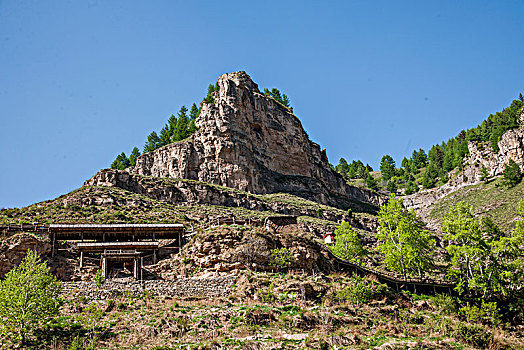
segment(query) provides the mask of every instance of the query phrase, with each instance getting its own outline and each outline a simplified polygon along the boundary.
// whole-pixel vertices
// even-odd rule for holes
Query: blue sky
[[[330,162],[337,164],[339,158],[360,159],[376,168],[383,154],[391,154],[398,163],[415,148],[429,149],[433,145],[456,135],[459,131],[476,125],[490,114],[506,106],[524,90],[524,1],[123,1],[0,1],[0,207],[18,207],[53,198],[78,188],[101,168],[108,167],[117,154],[130,151],[135,144],[141,149],[149,133],[160,128],[181,106],[201,101],[209,83],[214,83],[221,73],[246,70],[261,87],[277,87],[289,96],[296,115],[300,118],[311,139],[326,148]]]

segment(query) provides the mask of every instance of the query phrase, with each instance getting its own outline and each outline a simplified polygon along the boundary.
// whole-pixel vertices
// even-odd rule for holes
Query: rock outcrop
[[[34,250],[41,256],[45,257],[51,253],[51,244],[47,241],[40,237],[25,233],[20,233],[0,241],[0,278],[2,277],[14,267],[20,264],[25,257],[29,249]]]
[[[383,198],[371,191],[347,185],[343,178],[331,169],[325,151],[320,149],[319,145],[310,141],[298,118],[292,113],[292,109],[281,105],[275,100],[260,93],[258,87],[244,71],[221,75],[218,81],[219,90],[213,93],[215,103],[203,103],[199,116],[195,122],[199,130],[186,140],[168,145],[138,157],[136,165],[127,170],[131,173],[159,177],[191,179],[224,186],[258,194],[277,193],[281,192],[290,193],[321,203],[344,208],[348,201],[368,202],[377,205],[382,204]]]
[[[317,217],[318,206],[300,206],[284,200],[269,200],[267,197],[197,181],[177,179],[167,179],[143,176],[119,170],[105,169],[86,182],[84,186],[118,187],[127,191],[172,204],[183,205],[210,205],[230,207],[238,207],[251,210],[272,212],[285,215]],[[70,199],[63,199],[63,206],[74,204],[83,206],[98,205],[115,205],[127,207],[142,205],[137,198],[119,198],[103,197],[95,193],[94,195],[86,195]],[[326,210],[322,215],[322,219],[337,222],[344,220],[351,222],[356,226],[361,228],[370,226],[363,217],[361,224],[347,215],[346,211],[338,210],[330,211]],[[367,204],[348,203],[354,211],[367,211]]]

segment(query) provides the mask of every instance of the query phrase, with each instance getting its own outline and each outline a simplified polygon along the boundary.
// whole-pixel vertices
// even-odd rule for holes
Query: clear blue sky
[[[462,129],[473,127],[490,114],[505,107],[524,90],[524,1],[308,1],[50,1],[0,0],[0,207],[19,207],[59,196],[77,188],[101,168],[108,167],[117,154],[124,151],[128,154],[135,144],[141,149],[149,132],[160,129],[170,115],[177,112],[181,105],[201,101],[209,83],[215,82],[220,74],[245,69],[261,87],[278,87],[290,97],[294,110],[312,139],[326,149],[331,162],[337,164],[339,158],[360,159],[376,168],[382,155],[390,153],[398,163],[415,148],[429,149],[431,145],[454,136]]]

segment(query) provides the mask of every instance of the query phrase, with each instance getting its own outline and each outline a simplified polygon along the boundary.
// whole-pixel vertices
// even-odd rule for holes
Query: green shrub
[[[104,281],[104,275],[103,277],[102,273],[100,269],[99,270],[98,269],[94,278],[94,282],[97,288],[101,288],[102,285]]]
[[[290,250],[287,248],[282,247],[282,248],[273,249],[271,250],[271,254],[272,260],[271,265],[280,268],[288,268],[294,261],[294,257]]]
[[[443,314],[452,315],[457,313],[458,309],[457,299],[456,298],[446,294],[436,294],[436,295],[431,298],[431,299],[435,305]]]
[[[507,187],[512,187],[519,183],[520,182],[522,178],[522,174],[519,166],[514,160],[510,160],[508,164],[505,165],[505,168],[503,173],[504,181],[503,179],[503,184],[509,186]]]
[[[501,318],[500,311],[498,307],[496,302],[485,302],[482,299],[480,307],[471,304],[467,301],[467,305],[459,309],[459,313],[464,316],[468,322],[483,322],[483,323],[495,326],[500,324]]]
[[[482,326],[459,322],[455,327],[455,335],[462,340],[471,345],[481,348],[487,348],[493,340],[493,334],[489,330]]]
[[[368,302],[372,298],[373,294],[373,288],[372,283],[368,281],[363,277],[354,274],[351,278],[349,286],[339,290],[335,293],[335,299],[340,302],[344,302],[347,301],[353,304],[359,304]]]

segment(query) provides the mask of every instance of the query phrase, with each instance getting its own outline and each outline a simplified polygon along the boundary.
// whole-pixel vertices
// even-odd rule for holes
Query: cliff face
[[[383,199],[372,192],[347,185],[343,179],[330,168],[325,151],[320,149],[319,145],[310,141],[300,122],[291,110],[281,105],[274,100],[261,94],[256,83],[243,71],[221,75],[218,81],[219,91],[214,93],[215,103],[204,103],[195,124],[199,130],[187,140],[166,146],[138,157],[136,166],[129,168],[129,172],[148,176],[192,179],[260,194],[283,192],[290,193],[319,202],[336,206],[345,206],[344,202],[355,200],[379,205]]]
[[[480,181],[482,166],[485,166],[490,176],[498,176],[503,174],[505,166],[510,160],[514,160],[524,170],[524,126],[518,129],[507,131],[502,137],[498,144],[499,148],[499,152],[493,152],[491,145],[487,142],[469,142],[468,146],[469,154],[465,162],[470,166],[466,170],[466,175],[469,182],[476,182]],[[521,115],[521,120],[524,119],[524,110]]]

